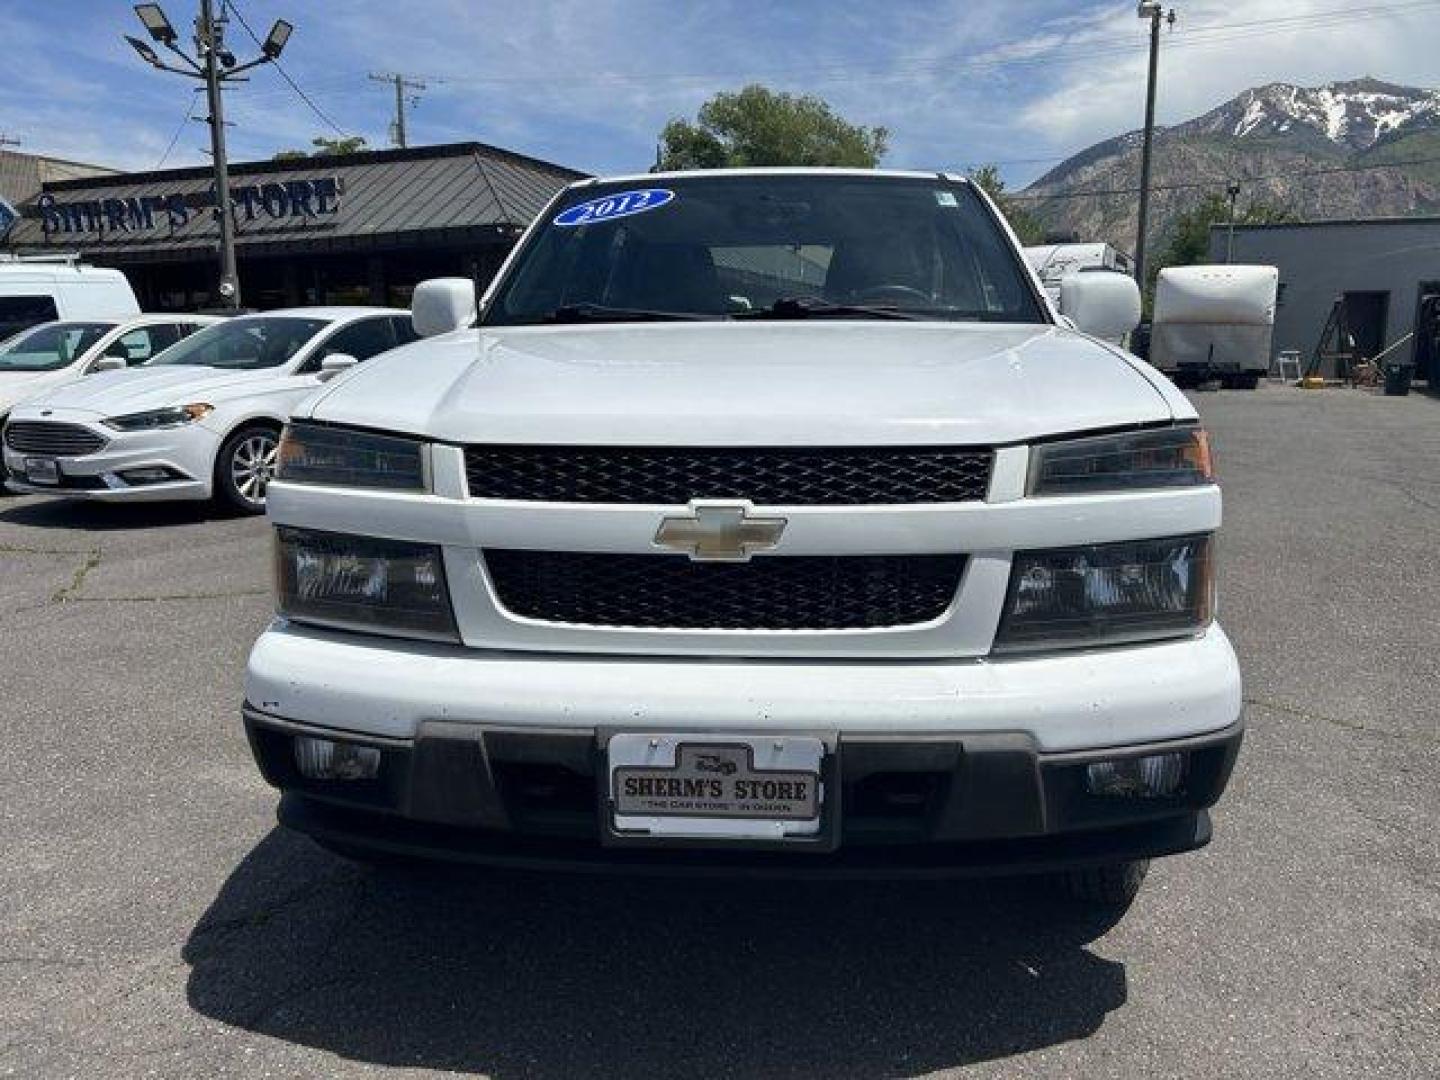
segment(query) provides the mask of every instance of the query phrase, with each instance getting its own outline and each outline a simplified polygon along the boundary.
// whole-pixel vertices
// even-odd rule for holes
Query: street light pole
[[[1146,261],[1153,141],[1161,19],[1172,26],[1177,18],[1173,8],[1165,15],[1162,4],[1153,0],[1146,0],[1138,5],[1137,14],[1141,19],[1150,19],[1150,43],[1145,120],[1143,134],[1138,223],[1135,259],[1136,278],[1143,292],[1146,285]]]
[[[179,36],[158,3],[135,4],[135,12],[153,40],[180,58],[184,68],[166,63],[149,43],[126,35],[126,39],[144,61],[157,69],[204,81],[207,93],[215,190],[215,214],[219,231],[220,277],[217,290],[224,305],[237,310],[241,304],[241,291],[236,261],[234,227],[231,208],[222,88],[224,82],[247,70],[279,59],[294,29],[291,23],[277,19],[261,46],[261,56],[242,64],[224,45],[223,20],[214,16],[214,0],[200,0],[200,10],[195,22],[195,47],[202,64],[180,49],[176,43]]]
[[[223,29],[213,18],[213,0],[201,0],[200,17],[197,26],[197,45],[202,53],[207,95],[216,199],[215,214],[219,230],[221,271],[218,290],[224,304],[238,310],[243,304],[236,262],[234,228],[231,206],[219,55],[223,48]]]
[[[1229,201],[1229,212],[1226,257],[1227,265],[1233,263],[1233,253],[1235,233],[1236,205],[1241,188],[1239,184],[1231,182],[1227,190]]]

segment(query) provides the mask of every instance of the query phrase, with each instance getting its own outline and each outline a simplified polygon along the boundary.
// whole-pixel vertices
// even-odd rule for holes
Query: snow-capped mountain
[[[1241,183],[1240,207],[1260,202],[1308,219],[1381,216],[1440,212],[1440,91],[1396,85],[1367,77],[1313,87],[1276,83],[1248,90],[1201,116],[1156,132],[1152,245],[1164,245],[1173,219],[1212,192],[1223,196],[1231,182]],[[1107,239],[1129,251],[1134,245],[1136,199],[1134,195],[1089,196],[1086,192],[1134,189],[1139,175],[1140,133],[1130,132],[1086,149],[1047,173],[1024,192],[1030,196],[1053,196],[1024,202],[1048,230],[1077,233],[1084,239]],[[1381,168],[1387,161],[1406,164]]]
[[[1226,136],[1242,140],[1281,137],[1303,130],[1313,131],[1336,145],[1356,151],[1367,150],[1385,137],[1436,124],[1440,117],[1440,92],[1405,87],[1368,78],[1311,88],[1276,83],[1248,91],[1206,114],[1171,130],[1178,135],[1198,134]]]

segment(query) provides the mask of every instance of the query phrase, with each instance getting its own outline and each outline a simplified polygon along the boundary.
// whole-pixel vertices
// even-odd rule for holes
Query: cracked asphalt
[[[28,1077],[481,1075],[496,1077],[919,1077],[1434,1077],[1440,1045],[1440,399],[1272,389],[1196,397],[1216,440],[1227,497],[1222,614],[1246,668],[1250,733],[1208,850],[1156,865],[1141,897],[1118,925],[1058,909],[1034,884],[753,885],[433,872],[400,877],[363,871],[273,827],[273,796],[253,770],[237,715],[244,654],[270,611],[267,527],[262,520],[210,519],[203,510],[87,507],[32,499],[0,499],[0,837],[0,1075]]]

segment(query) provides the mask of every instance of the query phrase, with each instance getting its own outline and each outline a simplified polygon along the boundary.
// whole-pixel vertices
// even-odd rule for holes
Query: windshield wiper
[[[767,307],[749,311],[732,312],[731,317],[735,319],[775,320],[786,319],[825,318],[846,319],[850,318],[916,320],[926,318],[924,314],[891,305],[865,305],[832,303],[813,296],[786,296],[778,299]]]
[[[705,320],[716,317],[693,313],[614,307],[587,302],[563,305],[542,316],[542,321],[559,323],[637,321],[682,321]]]

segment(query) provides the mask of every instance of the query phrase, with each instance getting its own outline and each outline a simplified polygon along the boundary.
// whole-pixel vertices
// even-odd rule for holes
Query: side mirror
[[[477,297],[474,282],[467,278],[438,278],[424,281],[417,286],[412,297],[412,321],[415,332],[421,337],[430,337],[451,332],[469,326],[477,317]]]
[[[321,381],[328,381],[343,372],[356,366],[359,362],[356,357],[348,354],[336,353],[323,357],[318,375]]]
[[[1137,283],[1127,275],[1110,271],[1087,271],[1069,274],[1060,282],[1060,309],[1062,314],[1070,319],[1079,331],[1103,339],[1119,339],[1138,327],[1142,312],[1141,295]]]
[[[110,371],[125,370],[128,366],[128,357],[107,352],[96,361],[92,369],[93,373]]]

